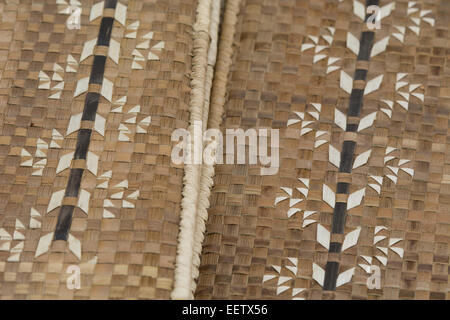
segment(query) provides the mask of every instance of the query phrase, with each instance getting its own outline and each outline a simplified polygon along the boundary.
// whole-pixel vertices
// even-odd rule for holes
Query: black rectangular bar
[[[86,159],[90,141],[90,139],[92,131],[91,129],[80,129],[78,133],[77,140],[76,151],[75,149],[74,159]]]
[[[357,80],[366,80],[367,74],[367,70],[361,69],[356,69],[354,76],[354,80],[356,81]]]
[[[347,123],[346,130],[348,132],[355,132],[357,131],[358,125],[356,124],[351,124]]]
[[[356,144],[354,141],[348,141],[348,140],[343,142],[343,147],[341,155],[341,160],[340,165],[339,172],[343,172],[350,173],[352,168],[353,159],[354,153],[354,151]]]
[[[326,290],[335,290],[336,288],[336,283],[338,275],[339,266],[339,262],[329,261],[326,266],[325,272],[325,276],[323,289]]]
[[[82,120],[94,121],[96,116],[97,108],[98,110],[99,99],[100,95],[97,93],[92,92],[88,92],[85,99],[85,103],[83,112],[82,116]]]
[[[349,183],[342,182],[338,182],[337,185],[337,189],[336,193],[339,194],[348,194],[349,190]]]
[[[362,33],[360,41],[360,48],[357,60],[362,61],[369,61],[374,38],[374,32],[370,31],[366,31]]]
[[[99,32],[98,37],[97,45],[102,46],[109,46],[109,44],[111,36],[112,28],[114,19],[111,17],[103,17],[101,23]]]
[[[379,4],[379,0],[366,0],[366,7],[373,5],[374,5],[378,6]]]
[[[105,68],[106,58],[105,56],[101,56],[95,55],[89,81],[90,84],[97,84],[101,85],[103,81],[104,74]]]
[[[347,204],[343,202],[336,202],[333,214],[332,229],[332,233],[340,234],[344,233],[346,217],[346,210]]]
[[[330,245],[329,252],[332,253],[340,253],[341,251],[342,244],[337,242],[331,242]]]
[[[72,168],[70,171],[69,179],[67,185],[65,193],[65,196],[70,197],[77,197],[79,192],[82,177],[84,169],[76,168]]]
[[[106,0],[105,3],[104,8],[110,8],[115,9],[117,4],[117,0]]]
[[[348,116],[352,116],[356,117],[359,116],[362,106],[364,91],[363,89],[352,89],[350,97],[349,107],[348,112]]]
[[[74,206],[64,205],[61,208],[59,213],[57,222],[54,235],[54,240],[62,240],[67,241],[68,236],[72,221]]]

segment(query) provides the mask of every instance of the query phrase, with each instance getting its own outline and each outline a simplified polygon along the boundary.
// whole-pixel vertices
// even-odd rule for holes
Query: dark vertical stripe
[[[56,227],[54,235],[54,240],[63,240],[67,241],[69,231],[71,226],[73,213],[74,209],[74,206],[63,205],[59,213]]]
[[[332,233],[340,234],[344,234],[346,215],[346,208],[347,204],[342,202],[336,202],[333,214],[332,229]]]
[[[94,58],[93,66],[92,67],[89,82],[91,84],[97,84],[101,85],[103,81],[104,73],[105,69],[106,57],[104,56],[100,56],[96,55]]]
[[[359,54],[357,60],[362,61],[368,61],[370,58],[370,53],[371,51],[374,38],[374,32],[370,31],[365,31],[364,33],[363,31],[360,41],[360,49]]]
[[[351,124],[347,123],[346,130],[348,132],[355,132],[357,131],[358,125],[356,124]]]
[[[85,99],[85,103],[82,118],[82,120],[94,121],[96,116],[96,114],[98,107],[100,95],[98,93],[88,92]]]
[[[345,230],[345,226],[347,210],[347,203],[336,202],[334,210],[331,231],[334,234],[343,234]],[[352,141],[344,141],[341,154],[341,159],[339,172],[351,173],[356,143]],[[359,61],[369,61],[374,39],[374,32],[370,31],[366,31],[361,33],[360,42],[360,50],[357,59]],[[339,271],[339,262],[328,261],[325,268],[325,277],[323,287],[324,290],[335,290]],[[364,89],[353,89],[350,96],[349,105],[347,115],[349,117],[359,117],[362,109],[364,92]],[[354,75],[354,81],[365,81],[367,77],[367,70],[357,69]],[[350,185],[347,183],[337,182],[337,194],[348,194]],[[342,243],[331,242],[329,248],[329,253],[340,253],[342,249]],[[346,128],[346,132],[356,132],[358,124],[347,124]],[[378,6],[380,0],[366,0],[366,8],[373,5]],[[367,21],[373,14],[366,14],[365,21]]]
[[[379,4],[379,0],[366,0],[366,7],[373,5],[374,5],[378,6]]]
[[[83,174],[83,169],[76,168],[78,169],[72,169],[70,170],[70,174],[65,193],[65,196],[70,197],[77,197],[78,195],[81,183],[82,176]]]
[[[340,243],[335,242],[331,242],[330,245],[329,252],[332,253],[339,253],[341,250],[342,244]]]
[[[117,4],[117,0],[106,0],[105,3],[104,8],[110,8],[115,9]]]
[[[78,133],[77,142],[76,148],[74,156],[74,159],[86,159],[87,157],[88,148],[89,148],[91,134],[92,130],[88,129],[80,129]]]
[[[98,36],[98,38],[97,45],[102,46],[109,46],[109,44],[111,36],[112,28],[114,19],[110,17],[103,17],[101,22],[100,29]]]
[[[349,185],[351,184],[343,182],[339,182],[337,185],[337,188],[336,193],[339,194],[348,194],[349,192]]]
[[[354,152],[356,144],[354,141],[344,141],[341,155],[341,159],[339,171],[342,172],[350,173],[351,172],[353,160]]]
[[[363,89],[352,89],[350,97],[349,107],[347,115],[350,116],[355,116],[353,117],[359,116],[362,106],[364,91]]]
[[[357,69],[355,72],[354,77],[355,82],[357,80],[366,80],[367,74],[367,70],[361,69]]]
[[[59,211],[57,223],[54,236],[54,240],[63,240],[67,241],[72,221],[74,206],[63,205]],[[79,129],[77,137],[77,142],[74,155],[74,159],[86,159],[90,142],[92,131],[91,129]],[[82,118],[85,121],[95,121],[100,96],[98,93],[88,92],[86,95]],[[84,169],[71,169],[65,192],[65,196],[70,197],[78,197],[79,192]],[[102,85],[104,76],[106,61],[106,57],[95,55],[89,81],[90,84],[95,84]],[[110,17],[102,17],[97,40],[97,46],[109,46],[114,19]],[[115,9],[117,4],[117,0],[105,0],[104,4],[104,8]]]
[[[335,290],[336,288],[336,284],[338,273],[339,268],[339,264],[340,263],[336,262],[329,261],[326,266],[325,273],[324,286],[324,290]]]

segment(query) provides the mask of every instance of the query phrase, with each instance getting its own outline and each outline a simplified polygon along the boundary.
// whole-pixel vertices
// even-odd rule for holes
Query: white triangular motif
[[[85,42],[80,58],[80,62],[81,62],[94,53],[94,49],[97,42],[97,38],[95,38],[91,40]]]
[[[341,70],[340,77],[340,85],[341,89],[342,89],[349,94],[351,94],[352,89],[353,85],[353,80],[345,71]]]
[[[366,13],[366,9],[365,5],[364,5],[358,1],[357,0],[353,0],[353,13],[363,21],[365,20]]]
[[[25,240],[25,236],[21,233],[17,231],[14,231],[13,238],[13,240]]]
[[[343,242],[341,252],[342,252],[351,247],[356,245],[358,241],[361,229],[361,227],[357,227],[354,231],[349,232],[345,237]]]
[[[372,257],[363,255],[361,255],[362,258],[370,264],[372,264]]]
[[[92,152],[88,151],[86,161],[86,169],[91,172],[94,176],[97,176],[98,166],[99,156],[98,156]]]
[[[391,246],[403,240],[402,238],[390,238],[389,241],[389,246]]]
[[[347,39],[346,44],[347,48],[351,50],[354,54],[358,56],[360,49],[360,45],[359,41],[351,32],[347,32]]]
[[[74,97],[76,97],[85,92],[88,90],[89,82],[89,77],[85,77],[85,78],[80,79],[77,83],[76,89],[75,90]]]
[[[41,217],[41,216],[37,210],[33,208],[31,208],[30,215],[32,217]]]
[[[291,207],[302,201],[304,199],[291,198],[289,201],[289,206]]]
[[[273,265],[272,267],[280,274],[281,270],[281,266],[277,266]]]
[[[311,219],[306,219],[304,220],[303,221],[302,228],[304,228],[311,224],[315,223],[316,222],[318,221]]]
[[[292,280],[292,278],[290,277],[282,276],[281,275],[278,279],[277,285],[279,286],[284,283],[290,280]]]
[[[71,167],[70,166],[74,155],[74,152],[70,152],[70,153],[64,155],[60,157],[57,168],[56,169],[56,174],[58,174],[64,170]]]
[[[375,236],[373,242],[373,244],[375,244],[387,238],[386,236]]]
[[[374,44],[372,48],[371,55],[371,57],[373,57],[385,51],[387,47],[389,40],[389,38],[391,37],[387,36]]]
[[[37,257],[47,252],[50,248],[51,243],[53,238],[54,233],[52,232],[46,235],[42,236],[39,240],[35,254],[35,257]]]
[[[108,56],[117,64],[118,64],[120,55],[120,43],[117,41],[113,39],[111,39],[108,51]]]
[[[47,214],[48,213],[54,209],[62,205],[62,201],[64,197],[65,190],[59,190],[61,191],[54,192],[51,197],[47,210]]]
[[[292,188],[284,187],[279,188],[286,192],[289,196],[292,196],[293,189]]]
[[[331,236],[329,231],[326,229],[320,224],[318,224],[317,227],[317,239],[316,239],[318,243],[327,249],[329,249],[330,239]]]
[[[15,225],[15,229],[18,230],[24,230],[26,229],[22,222],[18,219],[16,217]]]
[[[307,178],[299,178],[297,179],[305,185],[305,186],[309,188],[309,181],[311,181]]]
[[[347,210],[349,210],[360,205],[363,198],[365,194],[365,188],[363,188],[349,195],[347,202]]]
[[[359,123],[357,131],[359,132],[363,130],[372,126],[376,118],[377,112],[373,112],[362,118]]]
[[[403,258],[404,253],[404,249],[402,248],[394,247],[389,248],[396,253],[400,258]]]
[[[105,181],[96,186],[96,188],[103,189],[107,189],[109,184],[109,182],[107,181]]]
[[[293,288],[292,295],[293,296],[295,296],[300,293],[304,291],[305,290],[307,289],[304,288]]]
[[[89,209],[90,193],[87,191],[81,188],[78,200],[77,205],[85,214],[88,214]]]
[[[277,295],[279,295],[289,289],[291,288],[288,286],[280,286],[278,287],[277,288]]]
[[[343,272],[338,275],[336,283],[336,287],[342,286],[343,285],[351,281],[353,275],[355,270],[355,268],[353,267]]]
[[[264,275],[263,278],[263,283],[267,281],[271,280],[277,277],[276,275]]]
[[[105,132],[106,119],[100,115],[98,113],[95,118],[94,126],[94,130],[102,136],[104,136]]]
[[[131,202],[124,200],[122,200],[122,207],[125,208],[133,208],[135,207],[134,204],[131,203]]]
[[[68,240],[68,246],[70,251],[80,260],[81,258],[81,242],[76,238],[70,234],[69,233]]]
[[[341,155],[339,151],[330,144],[329,145],[329,162],[338,168],[340,167]]]
[[[325,273],[324,269],[317,265],[318,264],[313,263],[313,279],[316,281],[323,287],[324,281]]]
[[[119,2],[117,2],[116,8],[114,12],[115,13],[114,17],[118,22],[124,26],[125,26],[126,20],[127,10],[127,6],[126,6]]]
[[[281,196],[283,197],[276,197],[275,200],[274,205],[276,205],[280,202],[285,200],[289,198],[285,196]]]
[[[370,273],[371,266],[366,264],[361,264],[363,263],[357,265],[360,266],[366,273]]]
[[[378,255],[374,257],[378,260],[385,266],[387,265],[387,258],[382,256],[378,256]]]
[[[41,227],[41,222],[40,222],[32,217],[30,218],[29,227],[31,229],[37,229]]]
[[[0,240],[12,240],[12,237],[4,228],[0,228]]]
[[[346,125],[347,119],[345,115],[340,111],[336,108],[335,109],[335,114],[334,120],[336,125],[340,127],[341,129],[345,131],[346,129]]]
[[[367,163],[372,151],[373,150],[369,149],[356,157],[353,165],[353,169],[355,169],[361,166],[366,164]]]
[[[329,205],[333,208],[335,207],[335,193],[325,184],[323,184],[323,192],[322,199]]]
[[[92,5],[90,13],[89,21],[92,21],[101,16],[103,12],[104,5],[104,1],[99,1],[101,2],[98,2],[93,5]]]
[[[299,268],[292,266],[286,266],[284,267],[291,271],[294,275],[295,277],[297,274],[297,269]]]
[[[308,191],[310,191],[306,188],[295,188],[301,193],[302,193],[303,196],[306,197],[308,196]]]
[[[383,79],[383,75],[380,75],[376,77],[367,82],[364,92],[364,95],[366,95],[378,90],[381,84]]]
[[[103,81],[101,91],[101,95],[110,102],[111,102],[112,98],[113,88],[113,83],[109,80],[106,78],[104,78]]]

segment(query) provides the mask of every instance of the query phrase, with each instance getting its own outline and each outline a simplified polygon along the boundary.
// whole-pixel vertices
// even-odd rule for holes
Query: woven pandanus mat
[[[183,167],[170,162],[172,143],[170,138],[174,128],[187,128],[189,119],[189,85],[192,62],[192,29],[195,19],[196,0],[134,0],[77,1],[61,0],[34,1],[4,0],[0,5],[0,299],[7,299],[138,299],[168,299],[173,286],[182,187]],[[79,283],[68,279],[79,274]]]
[[[216,164],[195,298],[200,299],[449,299],[450,185],[450,164],[449,115],[450,110],[449,27],[450,3],[446,0],[409,1],[405,0],[331,0],[303,1],[243,0],[238,16],[225,98],[222,132],[227,128],[279,128],[279,171],[273,175],[260,175],[260,164]],[[376,5],[382,24],[374,29],[369,28],[371,14],[365,11]]]

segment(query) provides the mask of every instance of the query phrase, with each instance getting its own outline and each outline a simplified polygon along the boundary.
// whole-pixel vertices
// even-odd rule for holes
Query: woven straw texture
[[[173,286],[182,186],[183,167],[172,163],[170,159],[172,144],[170,137],[174,128],[187,128],[189,120],[189,80],[192,62],[192,30],[197,2],[193,0],[105,1],[7,1],[1,1],[0,47],[0,298],[8,299],[168,299]],[[70,290],[65,283],[74,272],[66,272],[71,265],[81,268],[80,289]],[[71,18],[77,15],[77,10],[81,11],[80,28],[69,28]]]
[[[216,165],[196,294],[196,299],[449,299],[450,187],[450,154],[449,127],[450,93],[449,27],[450,3],[445,0],[409,1],[366,1],[335,0],[301,1],[243,0],[237,18],[232,65],[229,70],[221,128],[278,128],[280,167],[277,174],[261,176],[260,165]],[[366,6],[380,6],[381,24],[379,29],[370,29],[366,23]],[[380,286],[371,286],[366,283],[376,268],[380,271]]]
[[[449,280],[450,228],[450,2],[446,0],[85,0],[2,0],[0,10],[0,299],[442,299],[450,299]],[[262,174],[260,160],[249,165],[249,139],[244,140],[246,164],[176,164],[170,159],[175,143],[171,138],[175,129],[187,129],[192,135],[196,121],[202,121],[203,129],[256,129],[279,129],[279,145],[270,147],[277,135],[269,134],[269,153],[279,155],[279,167],[275,174]]]

